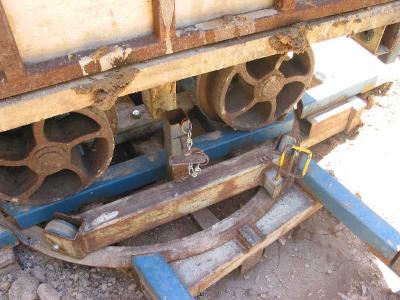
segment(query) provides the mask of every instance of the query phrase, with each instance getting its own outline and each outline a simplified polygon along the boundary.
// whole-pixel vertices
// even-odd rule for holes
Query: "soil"
[[[368,251],[366,246],[328,212],[323,209],[313,217],[267,248],[261,262],[244,275],[235,271],[200,295],[198,299],[321,299],[400,299],[400,279],[391,273]],[[313,152],[323,166],[333,172],[335,176],[367,203],[376,208],[378,212],[400,230],[398,214],[400,210],[399,201],[395,202],[397,172],[399,165],[397,137],[400,129],[400,82],[398,79],[393,85],[386,96],[371,96],[372,107],[363,114],[364,126],[349,135],[340,134],[314,147]],[[18,262],[25,272],[17,271],[0,277],[0,299],[15,299],[15,289],[29,276],[37,278],[29,281],[34,287],[41,283],[40,295],[53,287],[63,299],[142,299],[143,295],[133,273],[116,270],[101,269],[79,266],[54,260],[34,252],[23,246],[17,246],[15,251]],[[190,220],[175,223],[174,228],[181,226],[186,231],[193,230],[186,225]],[[161,239],[169,238],[163,235]]]

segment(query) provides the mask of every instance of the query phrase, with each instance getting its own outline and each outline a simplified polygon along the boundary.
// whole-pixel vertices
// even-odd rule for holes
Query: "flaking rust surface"
[[[297,24],[293,26],[282,32],[277,33],[276,35],[269,40],[270,46],[274,49],[279,53],[283,53],[287,52],[292,51],[298,54],[305,52],[306,49],[310,47],[310,45],[307,39],[306,32],[306,26],[303,24]]]
[[[89,83],[81,86],[75,89],[76,94],[94,94],[94,106],[102,110],[109,110],[114,104],[116,100],[120,95],[122,91],[126,88],[126,86],[132,82],[139,70],[132,71],[131,68],[129,71],[123,70],[119,70],[111,76],[109,75],[104,75],[104,78],[99,80],[94,79]]]

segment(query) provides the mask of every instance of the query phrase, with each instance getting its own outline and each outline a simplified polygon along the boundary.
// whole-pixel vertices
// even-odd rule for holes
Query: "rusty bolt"
[[[132,112],[132,114],[133,118],[138,119],[140,119],[141,115],[141,113],[138,109],[134,109]]]

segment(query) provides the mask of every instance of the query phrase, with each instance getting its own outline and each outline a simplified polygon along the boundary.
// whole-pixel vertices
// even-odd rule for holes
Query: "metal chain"
[[[187,150],[189,154],[191,150],[193,145],[192,134],[192,124],[190,120],[186,119],[182,122],[182,131],[187,134],[187,138],[186,140],[187,146]],[[199,164],[188,163],[188,172],[191,177],[196,178],[201,172],[201,168]],[[186,123],[188,124],[188,128],[184,128],[184,123]]]

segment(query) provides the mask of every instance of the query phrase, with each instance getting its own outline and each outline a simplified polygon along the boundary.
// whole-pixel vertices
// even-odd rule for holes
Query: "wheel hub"
[[[278,74],[272,74],[263,81],[261,82],[259,86],[256,87],[256,95],[261,99],[268,99],[275,98],[281,89],[284,84],[284,78],[282,75]]]
[[[252,130],[266,125],[281,117],[292,109],[295,104],[301,99],[312,78],[314,66],[313,50],[309,49],[303,53],[290,56],[283,54],[279,54],[219,70],[199,76],[196,89],[198,105],[207,116],[215,120],[222,121],[235,129],[242,130]]]
[[[59,143],[52,145],[47,145],[36,150],[35,149],[32,155],[32,168],[35,173],[47,174],[48,175],[58,171],[62,169],[68,162],[68,151],[66,146]]]

